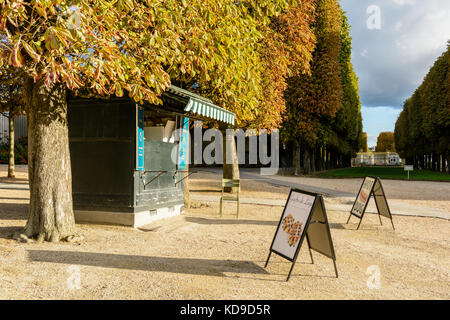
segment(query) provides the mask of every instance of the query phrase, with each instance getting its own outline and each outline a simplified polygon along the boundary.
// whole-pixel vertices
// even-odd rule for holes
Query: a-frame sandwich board
[[[372,196],[374,197],[381,226],[382,224],[381,216],[384,216],[390,219],[393,228],[395,231],[391,212],[387,200],[380,178],[376,177],[366,176],[361,186],[357,196],[354,202],[348,219],[346,224],[348,224],[352,216],[354,216],[360,219],[357,229],[359,229],[369,201]]]
[[[336,277],[338,277],[338,273],[336,263],[336,257],[332,240],[324,202],[321,195],[297,189],[291,189],[285,206],[273,239],[265,266],[266,268],[272,253],[273,252],[292,262],[292,263],[286,282],[290,278],[302,244],[305,237],[307,242],[311,259],[314,264],[311,249],[332,259],[334,266]]]

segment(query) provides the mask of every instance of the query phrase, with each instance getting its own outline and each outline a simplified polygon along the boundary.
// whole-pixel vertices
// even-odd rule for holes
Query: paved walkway
[[[247,180],[258,181],[291,188],[295,188],[321,194],[325,197],[355,197],[364,178],[347,178],[343,179],[331,178],[324,178],[304,176],[291,176],[275,175],[267,176],[261,175],[259,169],[249,168],[240,168],[240,176],[242,180]],[[387,179],[382,179],[383,187],[389,199],[422,200],[433,200],[450,201],[450,182],[422,181],[393,180]],[[220,180],[222,176],[222,168],[192,168],[193,171],[198,170],[199,175],[193,175],[190,177],[194,180],[203,173],[210,173],[212,179],[217,179],[220,187]]]
[[[435,208],[414,205],[398,201],[394,200],[388,200],[389,207],[393,215],[412,216],[438,218],[448,220],[450,220],[450,213],[447,211]],[[330,198],[324,197],[326,209],[330,211],[337,211],[350,212],[355,197],[342,197],[338,198],[336,197]],[[261,198],[240,198],[240,203],[245,204],[251,204],[275,206],[284,206],[286,202],[285,200]],[[220,199],[220,196],[199,195],[191,192],[191,200],[209,202],[214,202],[219,203]],[[371,198],[366,213],[377,213],[376,207],[373,200]]]
[[[242,179],[258,180],[277,185],[300,189],[316,193],[323,194],[325,201],[327,210],[349,212],[351,208],[357,192],[349,192],[316,186],[309,184],[299,183],[297,177],[269,176],[263,176],[259,174],[259,170],[249,169],[241,169],[240,174]],[[388,199],[389,206],[393,215],[399,215],[440,218],[446,220],[450,220],[450,212],[446,210],[416,205],[394,199]],[[256,204],[274,206],[285,206],[285,200],[261,198],[241,198],[241,203],[246,204]],[[191,200],[219,203],[220,196],[195,194],[194,191],[191,195]],[[15,190],[29,190],[28,184],[24,183],[0,183],[0,189]],[[373,200],[371,200],[367,209],[367,213],[377,213],[376,208]],[[210,168],[198,170],[214,173],[221,173],[222,168]],[[437,184],[441,187],[441,191],[445,194],[450,184]],[[301,180],[309,183],[314,180],[309,178]],[[18,170],[25,171],[26,166],[23,166]],[[359,189],[359,183],[355,186]],[[322,178],[321,181],[326,181]]]
[[[260,169],[240,168],[240,178],[243,179],[254,180],[266,182],[275,185],[298,189],[309,191],[314,193],[318,193],[328,197],[346,197],[353,196],[353,193],[334,189],[317,186],[312,185],[299,182],[299,177],[287,177],[276,175],[260,175]],[[222,168],[199,168],[198,171],[212,173],[222,175]],[[193,171],[197,170],[194,167]],[[295,178],[298,181],[294,181]]]

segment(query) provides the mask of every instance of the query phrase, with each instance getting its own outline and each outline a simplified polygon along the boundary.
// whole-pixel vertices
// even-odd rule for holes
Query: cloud
[[[424,1],[404,0],[372,0],[368,1],[356,0],[342,0],[341,4],[350,20],[354,54],[352,57],[355,70],[359,78],[360,93],[362,102],[366,107],[388,106],[400,109],[405,99],[409,97],[420,84],[428,71],[438,57],[446,50],[447,42],[450,38],[450,0],[428,0]],[[369,6],[376,6],[380,9],[381,29],[368,29],[367,20],[372,16],[366,11]]]
[[[397,5],[401,5],[410,4],[410,5],[415,4],[415,1],[413,0],[393,0]]]
[[[388,107],[384,106],[372,107],[368,107],[363,105],[361,110],[363,119],[363,131],[367,132],[368,138],[368,146],[376,146],[377,138],[380,132],[389,131],[394,131],[396,121],[401,110],[397,108]]]

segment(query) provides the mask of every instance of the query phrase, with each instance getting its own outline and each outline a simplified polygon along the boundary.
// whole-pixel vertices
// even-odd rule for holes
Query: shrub
[[[15,141],[15,164],[27,164],[28,162],[28,148],[27,137],[23,137]],[[0,163],[7,164],[9,163],[9,143],[0,143]]]

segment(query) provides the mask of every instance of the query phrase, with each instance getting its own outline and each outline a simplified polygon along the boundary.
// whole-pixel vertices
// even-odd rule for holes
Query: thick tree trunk
[[[320,163],[319,161],[320,166],[320,170],[322,171],[326,170],[325,165],[325,156],[326,154],[325,147],[322,147],[320,150]]]
[[[343,160],[341,161],[343,161],[342,166],[343,164],[343,168],[347,168],[350,167],[349,163],[349,159],[348,155],[344,154],[343,156]]]
[[[319,150],[319,154],[318,152],[319,158],[319,170],[321,171],[325,170],[324,153],[324,147],[320,147]]]
[[[321,149],[320,147],[316,147],[315,150],[315,167],[316,171],[321,171]]]
[[[15,176],[15,163],[14,144],[14,138],[15,140],[14,133],[14,118],[12,114],[12,111],[10,111],[9,116],[9,158],[8,173],[8,177],[10,178],[14,178]]]
[[[444,161],[444,172],[450,173],[450,159],[448,149],[446,152],[445,150]]]
[[[316,148],[312,148],[311,151],[310,155],[311,161],[311,171],[313,174],[316,170]]]
[[[293,147],[294,145],[293,155],[293,159],[294,175],[299,176],[297,175],[301,175],[301,162],[300,158],[301,152],[301,146],[299,141],[298,140],[294,140]]]
[[[239,168],[238,157],[235,138],[233,137],[227,141],[226,133],[224,135],[223,152],[223,179],[239,179],[240,177],[239,172]],[[233,152],[233,163],[227,163],[226,158],[227,152]],[[226,187],[223,191],[230,193],[236,193],[238,188],[236,187],[232,188]]]
[[[331,169],[330,162],[331,162],[330,159],[330,152],[327,148],[326,151],[326,169],[329,170]]]
[[[334,152],[330,150],[330,169],[336,169],[335,163],[334,162]]]
[[[435,171],[435,154],[433,151],[430,155],[431,165],[432,166],[430,166],[433,171]]]
[[[327,150],[327,162],[328,160],[327,169],[329,170],[333,169],[332,156],[331,150]]]
[[[72,201],[72,185],[68,135],[66,89],[62,84],[55,84],[48,88],[40,81],[34,84],[32,80],[27,80],[25,86],[25,92],[27,100],[28,132],[28,144],[30,200],[28,219],[24,232],[27,237],[36,237],[38,241],[48,241],[71,240],[75,234],[75,222]]]
[[[311,169],[310,152],[310,148],[307,146],[303,148],[304,152],[303,157],[304,155],[304,162],[303,160],[304,166],[304,174],[309,174],[311,173]]]

